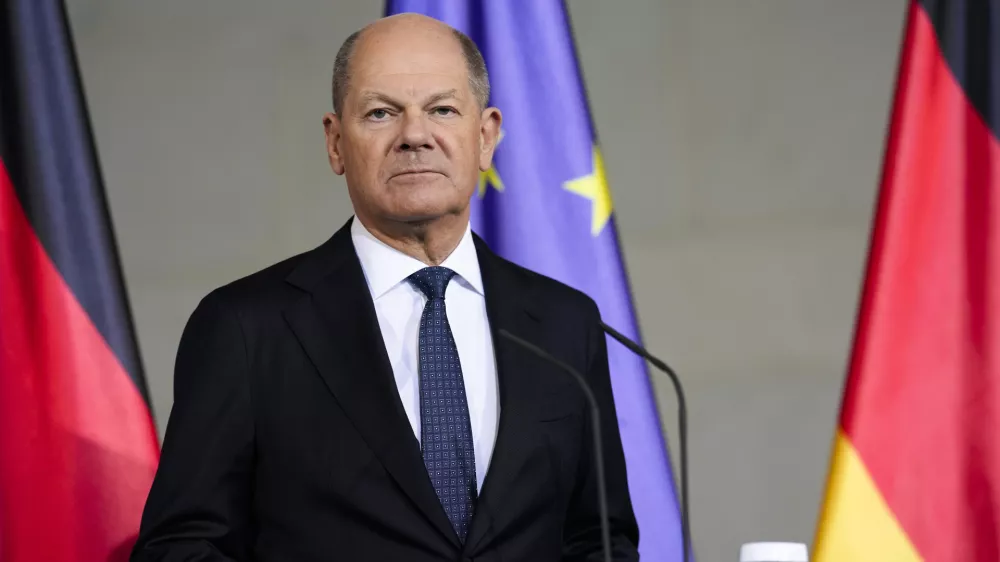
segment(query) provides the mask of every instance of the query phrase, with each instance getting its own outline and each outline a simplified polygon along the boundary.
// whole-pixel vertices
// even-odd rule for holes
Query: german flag
[[[0,0],[0,559],[4,562],[127,561],[160,452],[132,326],[64,8],[59,0]]]
[[[814,548],[817,562],[884,562],[925,560],[935,562],[988,562],[1000,560],[1000,144],[1000,3],[996,0],[917,0],[909,8],[861,306],[829,476]]]

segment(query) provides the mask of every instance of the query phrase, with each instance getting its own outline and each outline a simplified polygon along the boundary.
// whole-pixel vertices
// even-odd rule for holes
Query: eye
[[[447,116],[457,114],[457,111],[452,107],[444,106],[435,107],[432,111],[439,116]]]
[[[386,119],[389,115],[388,111],[383,108],[379,108],[370,111],[367,115],[368,118],[376,120],[382,120]]]

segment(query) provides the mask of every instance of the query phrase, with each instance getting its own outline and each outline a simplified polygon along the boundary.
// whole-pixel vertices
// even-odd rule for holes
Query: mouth
[[[409,170],[397,173],[391,176],[392,178],[405,177],[415,177],[433,175],[444,175],[439,172],[435,170],[429,169],[417,169],[413,170]]]
[[[411,182],[415,181],[428,180],[434,177],[440,177],[444,175],[443,173],[432,170],[407,170],[407,171],[394,174],[388,179],[406,182]]]

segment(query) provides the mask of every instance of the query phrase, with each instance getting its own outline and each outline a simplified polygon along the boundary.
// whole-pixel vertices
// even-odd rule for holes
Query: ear
[[[489,170],[492,165],[492,159],[500,137],[500,130],[502,122],[502,115],[498,108],[492,107],[488,107],[483,112],[481,116],[479,169],[484,172]]]
[[[326,140],[326,145],[330,166],[333,172],[338,175],[342,175],[345,170],[343,156],[339,144],[341,137],[341,122],[336,114],[327,112],[323,118],[323,122]]]

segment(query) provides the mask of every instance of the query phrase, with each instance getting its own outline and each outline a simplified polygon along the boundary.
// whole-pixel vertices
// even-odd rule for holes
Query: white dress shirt
[[[479,263],[470,227],[466,231],[458,246],[441,265],[457,272],[446,287],[445,298],[447,315],[457,348],[467,397],[475,455],[477,485],[480,490],[493,452],[498,427],[499,409],[496,367]],[[420,320],[427,298],[406,280],[408,276],[425,267],[424,263],[384,244],[376,238],[354,217],[351,228],[352,239],[369,287],[381,332],[402,404],[417,440],[421,440],[418,345]]]

